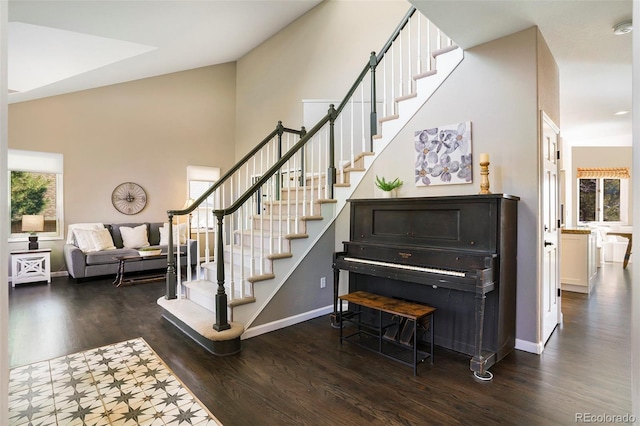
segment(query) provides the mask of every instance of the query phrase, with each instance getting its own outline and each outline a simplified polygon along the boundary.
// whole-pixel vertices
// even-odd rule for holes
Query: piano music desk
[[[377,327],[369,324],[362,323],[360,319],[361,310],[342,313],[342,303],[340,303],[340,317],[343,322],[340,328],[340,342],[349,341],[366,349],[375,351],[387,357],[407,365],[413,366],[414,375],[417,375],[418,353],[423,353],[424,357],[419,361],[423,363],[428,357],[433,365],[434,335],[433,313],[436,309],[426,305],[388,297],[362,291],[357,291],[338,297],[342,300],[359,307],[365,307],[377,311],[378,323]],[[412,343],[409,347],[412,351],[413,359],[411,363],[405,361],[399,357],[383,351],[383,343],[396,343],[385,338],[384,332],[396,323],[391,321],[383,325],[383,312],[395,316],[405,318],[412,323]],[[430,332],[430,353],[418,351],[417,329],[419,324],[424,324],[428,319],[428,328]],[[378,345],[377,349],[354,339],[364,335],[376,337]],[[343,336],[344,320],[358,325],[358,331],[347,336]],[[399,326],[398,336],[402,331]]]

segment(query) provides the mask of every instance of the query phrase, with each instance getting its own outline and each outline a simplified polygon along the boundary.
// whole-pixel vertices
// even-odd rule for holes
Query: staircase
[[[254,321],[335,219],[373,162],[463,59],[463,52],[412,7],[378,54],[372,53],[366,65],[345,97],[337,106],[331,104],[326,115],[311,129],[290,129],[281,124],[187,209],[168,211],[168,222],[185,221],[191,214],[200,225],[205,214],[207,226],[198,226],[198,244],[206,247],[194,270],[188,269],[183,278],[183,265],[177,264],[171,247],[168,256],[167,287],[165,296],[158,299],[165,318],[217,356],[240,352],[240,338],[257,334],[251,328]]]

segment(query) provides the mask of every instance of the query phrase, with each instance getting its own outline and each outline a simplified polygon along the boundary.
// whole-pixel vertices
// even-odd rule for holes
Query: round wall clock
[[[126,182],[117,186],[112,193],[112,204],[118,211],[124,214],[131,215],[139,213],[145,207],[147,200],[147,195],[143,188],[138,184],[131,182]]]

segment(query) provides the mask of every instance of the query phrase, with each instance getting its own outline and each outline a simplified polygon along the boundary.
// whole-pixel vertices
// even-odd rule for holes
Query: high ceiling
[[[211,65],[235,61],[272,36],[323,0],[45,0],[9,0],[9,90],[18,90],[21,86],[12,86],[12,81],[27,72],[37,74],[44,81],[53,74],[62,76],[76,72],[82,73],[28,91],[9,93],[9,103],[35,99]],[[90,55],[92,42],[96,46],[93,51],[107,52],[107,58],[95,58]],[[27,59],[19,52],[36,52]]]
[[[632,20],[632,0],[519,0],[507,1],[485,0],[448,1],[434,0],[412,0],[413,4],[462,47],[467,48],[537,25],[555,58],[560,70],[560,85],[561,131],[564,140],[574,145],[602,145],[631,144],[631,114],[613,115],[619,111],[631,111],[632,45],[631,34],[616,36],[611,29],[621,21]]]
[[[66,58],[67,69],[60,71],[61,81],[50,83],[43,79],[42,87],[9,94],[9,103],[19,102],[236,60],[318,4],[322,0],[165,0],[127,0],[60,1],[9,0],[9,89],[20,90],[11,87],[12,75],[24,58],[12,60],[12,52],[27,51],[27,42],[12,34],[12,25],[17,25],[33,38],[46,37],[46,47],[30,58],[45,59],[48,53],[60,58],[73,51],[71,47],[93,42],[122,41],[127,45],[114,45],[111,51],[125,54],[100,61],[79,49],[79,56]],[[614,36],[611,28],[617,23],[631,18],[632,0],[504,0],[412,0],[413,4],[465,49],[535,25],[539,27],[560,68],[561,124],[564,139],[574,144],[630,144],[631,114],[615,116],[614,112],[631,109],[631,35]],[[75,34],[94,38],[89,40],[66,41],[55,47],[57,36],[69,37]],[[49,79],[55,71],[49,64],[30,65],[31,69],[44,71]],[[67,78],[64,73],[74,69],[81,73]],[[43,27],[48,33],[29,32]],[[87,59],[95,60],[87,66]]]

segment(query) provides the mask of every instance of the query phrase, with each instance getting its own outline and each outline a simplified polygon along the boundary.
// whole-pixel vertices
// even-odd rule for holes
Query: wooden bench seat
[[[361,291],[356,291],[338,297],[342,300],[355,306],[355,309],[343,313],[342,303],[340,303],[340,320],[358,324],[358,330],[350,335],[343,336],[344,323],[340,328],[340,342],[349,341],[370,350],[373,350],[402,363],[413,366],[415,376],[417,372],[417,364],[428,358],[433,364],[433,352],[434,332],[433,315],[436,309],[432,307],[422,304]],[[412,362],[408,362],[384,349],[387,343],[397,343],[397,346],[407,346],[411,349],[413,357]],[[399,323],[388,320],[394,317],[400,317],[411,323],[410,334],[401,339],[402,334],[399,329],[395,338],[388,338],[391,334],[386,332],[396,325],[400,329]],[[428,353],[418,350],[418,344],[417,333],[418,325],[430,331],[430,349]],[[366,324],[361,321],[361,307],[372,309],[378,312],[377,318],[378,322],[377,326],[370,324]],[[376,337],[377,348],[364,343],[366,336]],[[419,361],[418,357],[419,353],[424,355]],[[389,314],[383,318],[383,313]]]

